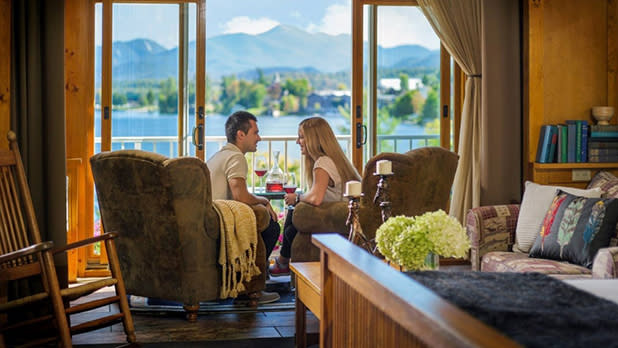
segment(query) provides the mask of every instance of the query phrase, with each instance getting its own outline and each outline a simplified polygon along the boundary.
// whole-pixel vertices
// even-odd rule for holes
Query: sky
[[[351,0],[209,0],[206,7],[206,37],[232,33],[260,34],[281,24],[294,26],[310,32],[321,32],[334,35],[351,33]],[[114,4],[113,41],[125,41],[137,38],[151,38],[168,49],[177,46],[178,36],[178,5],[144,4]],[[439,49],[439,41],[431,27],[417,7],[380,6],[378,10],[378,42],[383,48],[406,44],[418,44],[431,49]],[[190,16],[190,40],[194,40],[195,24],[195,5],[191,3]],[[101,4],[97,3],[96,27],[101,29]],[[97,30],[96,45],[101,45],[100,30]]]

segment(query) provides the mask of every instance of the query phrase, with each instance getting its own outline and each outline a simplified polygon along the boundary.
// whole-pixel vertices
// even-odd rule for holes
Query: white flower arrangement
[[[465,257],[470,247],[470,242],[464,228],[455,218],[448,215],[442,210],[428,212],[422,215],[414,217],[398,216],[390,218],[376,230],[376,240],[378,249],[387,260],[412,270],[426,269],[425,258],[430,252],[441,256],[458,258]]]

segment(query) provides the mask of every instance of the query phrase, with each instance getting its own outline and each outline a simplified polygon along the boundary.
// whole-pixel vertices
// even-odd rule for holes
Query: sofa
[[[618,278],[618,236],[618,232],[611,240],[610,247],[602,248],[597,252],[591,269],[571,263],[554,260],[529,257],[527,253],[514,251],[516,237],[515,233],[521,205],[511,204],[513,205],[504,205],[484,206],[471,209],[468,213],[466,219],[466,227],[471,244],[470,257],[472,270],[488,272],[537,272],[547,274],[560,279],[577,278]]]

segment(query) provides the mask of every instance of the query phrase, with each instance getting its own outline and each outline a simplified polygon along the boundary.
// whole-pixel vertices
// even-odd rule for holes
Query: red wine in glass
[[[267,171],[266,169],[258,169],[254,170],[255,174],[259,177],[260,177],[264,176]]]
[[[289,194],[296,192],[297,186],[295,185],[284,185],[283,188],[284,191]]]

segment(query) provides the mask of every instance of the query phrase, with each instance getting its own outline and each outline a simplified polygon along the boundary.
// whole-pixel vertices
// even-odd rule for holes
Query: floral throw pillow
[[[599,171],[593,178],[590,182],[587,187],[588,189],[599,188],[603,191],[603,197],[612,198],[618,198],[618,178],[611,173],[606,171]]]
[[[618,220],[618,199],[610,198],[588,198],[572,195],[563,191],[559,190],[546,214],[538,235],[530,252],[530,257],[566,261],[590,268],[597,252],[601,248],[609,246],[610,240]]]

